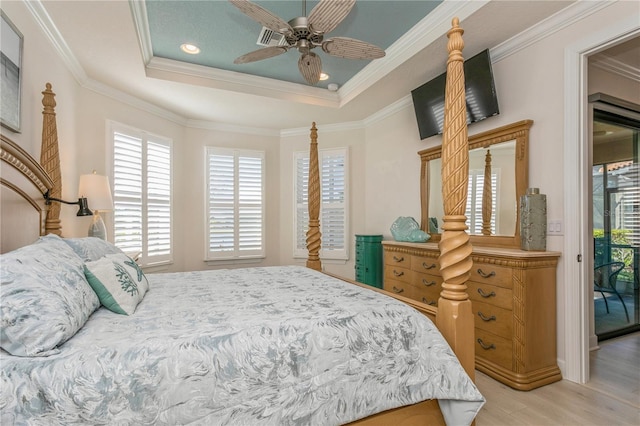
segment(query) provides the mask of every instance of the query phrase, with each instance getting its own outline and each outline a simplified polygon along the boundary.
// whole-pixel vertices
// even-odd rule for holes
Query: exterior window
[[[264,172],[264,152],[207,147],[206,151],[207,183],[207,239],[206,260],[257,258],[265,256],[264,235]]]
[[[144,266],[172,262],[173,249],[172,230],[172,140],[152,135],[143,131],[111,123],[113,193],[114,203],[114,244],[125,252],[134,255],[139,255],[139,262]]]
[[[483,223],[482,214],[482,210],[484,186],[484,170],[469,170],[468,193],[465,215],[467,218],[468,233],[476,235],[482,235],[482,227]],[[498,179],[499,169],[493,168],[491,176],[492,200],[492,213],[490,225],[491,235],[496,235],[498,231],[496,225],[499,213],[497,208],[498,202]]]
[[[348,260],[348,211],[347,207],[348,195],[348,151],[345,147],[340,149],[324,150],[319,151],[319,156],[321,192],[320,224],[322,236],[321,258],[326,259]],[[308,196],[309,152],[294,154],[295,168],[296,173],[294,186],[295,200],[295,234],[294,258],[307,258],[306,237],[309,219],[308,208]]]

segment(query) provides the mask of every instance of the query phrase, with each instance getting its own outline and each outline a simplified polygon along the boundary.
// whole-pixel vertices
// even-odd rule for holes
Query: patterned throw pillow
[[[98,260],[108,254],[119,254],[123,253],[122,251],[110,242],[94,237],[85,237],[81,238],[64,238],[63,241],[69,245],[73,249],[76,254],[86,262]]]
[[[85,323],[89,317],[100,305],[98,298],[87,282],[83,269],[83,261],[76,254],[60,237],[50,234],[29,245],[0,256],[0,344],[5,351],[17,356],[47,356],[59,352],[57,347],[73,336]]]
[[[84,271],[89,283],[94,290],[103,306],[112,311],[120,314],[129,315],[134,313],[138,304],[143,298],[148,289],[148,281],[140,267],[130,258],[124,254],[108,254],[100,259],[85,264]]]

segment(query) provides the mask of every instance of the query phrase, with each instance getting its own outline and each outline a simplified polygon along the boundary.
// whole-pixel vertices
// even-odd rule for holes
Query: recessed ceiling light
[[[330,75],[323,72],[321,72],[319,80],[320,79],[322,81],[328,80],[330,77]]]
[[[196,54],[200,53],[200,49],[196,46],[191,44],[185,43],[180,46],[181,50],[186,53],[191,54]]]

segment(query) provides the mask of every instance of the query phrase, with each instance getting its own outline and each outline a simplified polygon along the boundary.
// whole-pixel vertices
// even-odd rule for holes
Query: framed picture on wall
[[[0,10],[1,17],[0,30],[0,55],[1,65],[0,70],[2,78],[0,79],[1,83],[0,92],[1,96],[0,115],[0,124],[12,131],[19,133],[21,124],[21,67],[23,43],[23,36],[8,18],[3,11]]]

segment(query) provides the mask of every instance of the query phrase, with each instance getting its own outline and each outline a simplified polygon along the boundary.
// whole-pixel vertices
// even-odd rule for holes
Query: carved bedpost
[[[316,122],[313,122],[311,127],[310,138],[309,178],[308,183],[308,203],[309,219],[308,230],[306,236],[306,240],[308,252],[308,259],[306,265],[309,268],[321,271],[322,267],[319,256],[319,252],[321,247],[321,237],[319,217],[320,207],[320,185],[318,155],[317,134]]]
[[[484,181],[483,189],[482,212],[482,217],[483,221],[482,230],[482,235],[491,235],[492,200],[492,184],[491,180],[492,166],[491,162],[492,158],[488,148],[485,158]]]
[[[442,189],[444,204],[443,233],[439,243],[440,255],[439,260],[443,281],[438,307],[437,323],[438,327],[459,358],[463,366],[472,379],[474,378],[474,340],[473,318],[471,303],[466,292],[466,284],[472,264],[470,256],[472,249],[467,232],[465,212],[468,186],[468,173],[469,165],[464,76],[462,51],[464,44],[462,37],[463,29],[459,27],[459,18],[453,18],[452,27],[447,34],[449,38],[448,45],[449,56],[447,64],[445,100],[445,116],[442,147]],[[457,348],[467,348],[463,352]]]
[[[52,180],[53,186],[49,192],[49,195],[54,198],[62,198],[61,189],[62,188],[56,119],[56,114],[54,109],[56,105],[55,98],[55,94],[51,89],[52,87],[50,83],[46,83],[46,89],[42,92],[43,96],[42,103],[44,107],[43,114],[43,124],[40,163]],[[45,223],[45,235],[50,233],[61,235],[60,203],[51,203],[48,207]]]

